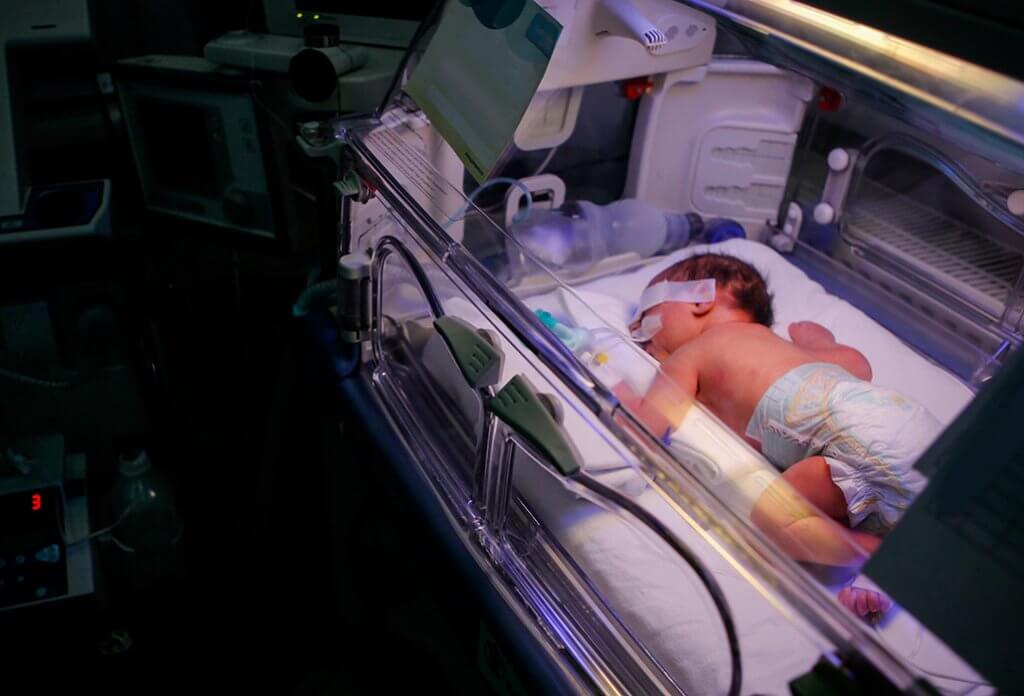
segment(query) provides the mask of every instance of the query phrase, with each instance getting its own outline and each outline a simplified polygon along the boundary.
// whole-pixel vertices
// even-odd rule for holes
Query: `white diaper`
[[[762,453],[781,470],[809,456],[824,455],[832,478],[846,498],[850,525],[874,533],[885,533],[893,527],[914,498],[925,486],[926,480],[914,467],[915,462],[941,431],[941,425],[925,408],[898,393],[855,378],[836,364],[812,363],[795,368],[776,381],[763,395],[752,416],[746,434],[761,443]]]

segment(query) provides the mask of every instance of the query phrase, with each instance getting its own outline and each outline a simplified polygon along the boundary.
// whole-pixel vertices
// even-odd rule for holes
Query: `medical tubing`
[[[454,222],[462,217],[473,203],[477,195],[486,189],[497,184],[505,184],[518,187],[523,191],[526,197],[526,209],[516,213],[513,220],[517,222],[528,217],[532,209],[532,194],[529,188],[519,180],[508,177],[496,177],[486,181],[478,186],[468,197],[466,202],[453,214],[444,225],[445,229]]]
[[[377,243],[373,257],[375,268],[379,274],[384,261],[390,253],[397,252],[412,272],[435,318],[445,317],[445,311],[425,271],[420,263],[400,239],[389,235],[381,238]],[[382,312],[378,311],[378,316],[383,316]]]
[[[559,146],[554,146],[549,151],[546,156],[531,175],[535,177],[541,174],[547,167],[559,149]]]
[[[337,279],[330,279],[311,285],[304,289],[295,302],[292,309],[292,313],[294,317],[300,317],[307,314],[312,304],[323,297],[330,297],[335,291],[337,287]]]
[[[729,696],[740,696],[742,685],[742,661],[738,637],[730,608],[722,590],[710,571],[699,558],[658,519],[631,499],[618,491],[603,484],[588,476],[578,474],[570,478],[601,497],[611,501],[631,514],[648,527],[673,548],[690,566],[704,585],[717,609],[727,636],[729,647],[732,669],[729,691]]]

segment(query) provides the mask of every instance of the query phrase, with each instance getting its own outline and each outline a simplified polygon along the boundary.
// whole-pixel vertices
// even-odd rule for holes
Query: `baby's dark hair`
[[[771,328],[774,321],[771,296],[763,278],[755,268],[735,257],[718,254],[700,254],[686,258],[658,274],[651,282],[670,281],[678,282],[714,278],[717,292],[727,291],[737,308],[747,312],[755,322]]]

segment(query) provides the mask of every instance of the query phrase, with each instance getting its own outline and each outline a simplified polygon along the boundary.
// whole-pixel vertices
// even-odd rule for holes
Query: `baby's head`
[[[650,340],[654,347],[669,353],[696,337],[712,326],[727,322],[759,323],[770,328],[773,322],[772,298],[762,277],[752,266],[734,257],[718,254],[700,254],[684,259],[658,274],[647,287],[663,282],[681,282],[712,279],[716,282],[714,298],[706,302],[665,301],[647,309],[641,318],[658,315],[661,326]]]

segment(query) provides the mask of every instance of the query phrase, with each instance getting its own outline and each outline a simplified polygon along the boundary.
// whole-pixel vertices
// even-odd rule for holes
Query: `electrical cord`
[[[710,571],[699,558],[658,519],[634,501],[620,492],[584,475],[575,475],[572,479],[603,498],[607,499],[624,509],[655,532],[662,539],[667,543],[689,564],[705,587],[719,613],[728,641],[732,670],[728,695],[739,696],[742,686],[742,660],[738,637],[730,608],[722,590]]]
[[[14,382],[40,388],[53,389],[70,389],[80,383],[78,381],[43,378],[29,375],[2,367],[0,367],[0,378],[6,379]]]

